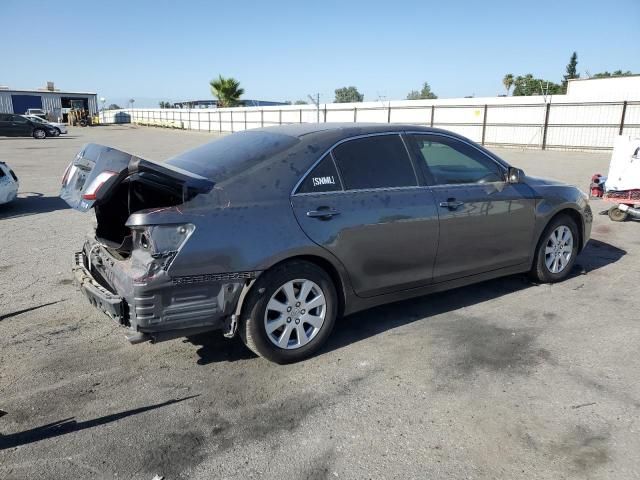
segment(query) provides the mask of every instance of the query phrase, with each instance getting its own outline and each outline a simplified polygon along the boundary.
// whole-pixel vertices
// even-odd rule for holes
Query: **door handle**
[[[460,201],[456,201],[455,199],[451,198],[447,200],[447,201],[438,203],[440,204],[438,205],[443,208],[447,208],[451,210],[455,210],[464,205],[464,202]]]
[[[307,211],[306,215],[312,218],[329,219],[341,213],[335,209],[326,207],[320,207],[316,210]]]

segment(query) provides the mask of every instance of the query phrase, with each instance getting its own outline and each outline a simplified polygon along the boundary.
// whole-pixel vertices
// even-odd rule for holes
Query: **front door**
[[[386,134],[353,139],[339,145],[311,171],[292,197],[292,203],[296,217],[302,228],[311,239],[331,252],[345,266],[356,294],[367,297],[431,283],[438,238],[438,214],[431,189],[418,185],[414,166],[399,134]]]
[[[449,136],[433,134],[408,136],[416,156],[431,184],[440,219],[440,231],[439,244],[434,272],[434,281],[439,282],[518,265],[528,262],[533,231],[535,202],[533,192],[526,184],[510,184],[505,181],[506,169],[481,150],[470,144]]]

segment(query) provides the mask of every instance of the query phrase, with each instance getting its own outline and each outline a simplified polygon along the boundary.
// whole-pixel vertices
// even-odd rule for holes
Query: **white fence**
[[[457,99],[428,101],[369,102],[342,104],[322,104],[319,109],[312,105],[268,107],[247,107],[220,109],[128,109],[100,112],[101,123],[134,123],[144,125],[224,133],[276,125],[311,122],[356,122],[399,123],[429,126],[454,131],[482,144],[533,148],[595,150],[612,148],[614,139],[618,134],[640,135],[640,101],[570,101],[567,95],[560,95],[545,103],[542,97],[509,97]]]

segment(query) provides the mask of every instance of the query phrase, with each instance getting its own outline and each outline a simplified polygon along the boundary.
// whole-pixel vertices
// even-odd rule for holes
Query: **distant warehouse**
[[[0,86],[0,113],[7,113],[24,114],[29,109],[42,109],[50,120],[62,121],[66,122],[68,113],[70,109],[88,110],[91,115],[95,114],[98,110],[96,93],[86,92],[73,92],[61,91],[55,88],[53,82],[47,82],[47,87],[40,89],[31,90],[23,89],[12,89],[6,86]]]

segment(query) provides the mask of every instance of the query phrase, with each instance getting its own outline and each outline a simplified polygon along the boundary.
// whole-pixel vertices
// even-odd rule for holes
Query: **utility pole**
[[[315,99],[312,95],[308,95],[308,97],[311,101],[316,106],[317,114],[317,123],[319,123],[320,115],[320,102],[319,104],[320,99],[320,95],[318,92],[315,97]]]

